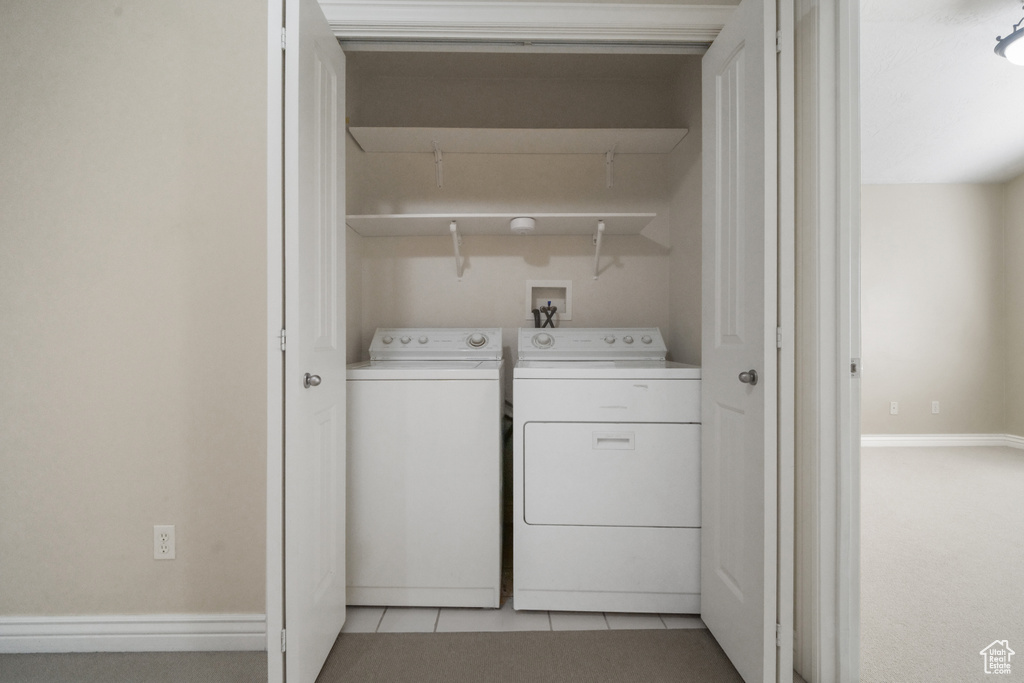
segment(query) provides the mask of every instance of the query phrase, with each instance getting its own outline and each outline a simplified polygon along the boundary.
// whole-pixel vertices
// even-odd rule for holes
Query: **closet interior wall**
[[[347,117],[349,126],[496,128],[688,128],[688,134],[667,154],[616,154],[613,187],[607,187],[604,154],[444,154],[443,188],[436,184],[434,156],[428,153],[365,153],[350,135],[347,139],[348,214],[566,213],[635,212],[658,214],[642,235],[609,235],[603,240],[599,278],[594,280],[594,245],[587,235],[464,235],[461,250],[465,262],[463,278],[457,279],[451,236],[364,237],[349,228],[349,355],[365,357],[367,343],[378,326],[490,326],[503,328],[506,357],[516,357],[516,328],[533,324],[524,311],[527,280],[572,280],[573,316],[563,326],[660,326],[674,361],[700,363],[701,199],[700,156],[700,56],[671,55],[613,55],[349,52],[347,63]]]

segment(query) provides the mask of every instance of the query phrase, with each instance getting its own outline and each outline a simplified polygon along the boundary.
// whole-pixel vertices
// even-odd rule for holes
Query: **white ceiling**
[[[1024,66],[1015,66],[994,53],[997,35],[1005,37],[1024,14],[1021,0],[862,0],[861,102],[862,106],[862,181],[871,184],[919,183],[1000,183],[1024,174]]]

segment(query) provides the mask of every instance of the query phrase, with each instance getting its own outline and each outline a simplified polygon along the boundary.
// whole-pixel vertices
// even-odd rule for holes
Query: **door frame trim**
[[[734,10],[730,5],[691,5],[618,3],[413,0],[320,0],[320,5],[334,34],[343,40],[394,41],[507,41],[684,43],[708,44],[713,40]]]
[[[859,255],[855,242],[859,234],[859,163],[857,65],[859,54],[859,0],[798,0],[793,34],[799,39],[804,8],[811,4],[819,10],[817,33],[832,40],[817,40],[813,57],[802,63],[797,52],[797,79],[835,77],[836,90],[814,90],[814,110],[831,113],[830,121],[816,121],[818,138],[796,158],[829,174],[808,191],[820,198],[811,260],[797,263],[814,271],[814,293],[834,293],[809,323],[816,346],[809,361],[797,361],[797,389],[827,400],[816,404],[803,423],[829,428],[813,442],[814,471],[831,461],[833,472],[809,482],[797,471],[797,496],[808,483],[816,497],[815,510],[798,512],[800,524],[813,523],[825,545],[810,548],[818,569],[810,593],[797,591],[797,598],[816,613],[812,624],[797,630],[797,653],[813,651],[814,669],[805,674],[809,681],[856,681],[859,667],[859,537],[859,449],[859,385],[842,372],[859,348]],[[521,41],[575,44],[591,43],[587,51],[614,51],[622,45],[691,47],[712,40],[733,10],[731,6],[553,2],[467,2],[423,0],[320,0],[335,35],[348,40]],[[283,172],[283,53],[280,45],[285,0],[268,0],[267,237],[267,611],[268,681],[283,681],[283,661],[279,641],[283,620],[283,360],[279,337],[283,316]],[[829,229],[831,248],[818,249],[817,238]],[[809,370],[821,381],[810,386],[798,377]],[[809,247],[798,228],[797,250]],[[823,579],[829,589],[823,591],[817,579]],[[798,432],[797,443],[808,443]]]
[[[795,408],[796,350],[796,284],[795,269],[796,243],[795,222],[796,122],[795,101],[794,0],[777,0],[778,52],[778,125],[779,137],[777,151],[778,173],[778,217],[777,276],[778,296],[777,321],[779,338],[777,362],[777,407],[779,423],[777,452],[778,502],[777,556],[794,558],[792,562],[780,563],[777,578],[777,619],[778,626],[777,683],[792,683],[794,670],[795,560],[795,487],[796,483],[795,450],[796,416]]]
[[[797,321],[797,413],[802,418],[797,430],[796,505],[796,608],[795,669],[810,683],[857,682],[860,656],[859,563],[860,384],[851,374],[851,360],[860,356],[860,272],[859,233],[860,205],[859,84],[859,0],[796,0],[795,26],[797,89]]]
[[[283,170],[284,148],[284,51],[282,47],[282,29],[284,21],[284,0],[268,0],[267,69],[267,367],[266,556],[266,630],[268,682],[284,682],[284,658],[281,642],[284,625],[284,436],[284,357],[281,334],[284,327],[284,217],[284,179]]]

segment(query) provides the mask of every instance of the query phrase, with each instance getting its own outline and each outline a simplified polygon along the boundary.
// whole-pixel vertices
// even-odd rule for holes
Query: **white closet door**
[[[285,200],[285,301],[287,340],[284,377],[285,409],[284,563],[286,652],[285,667],[288,683],[313,683],[345,621],[345,533],[346,419],[344,171],[344,95],[345,57],[315,0],[290,0],[286,3],[284,196]]]
[[[747,683],[775,681],[777,448],[776,287],[777,214],[775,2],[744,0],[703,58],[703,224],[702,569],[702,618]]]

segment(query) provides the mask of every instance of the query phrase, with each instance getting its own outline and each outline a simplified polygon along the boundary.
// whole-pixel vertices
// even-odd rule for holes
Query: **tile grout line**
[[[439,622],[441,611],[441,610],[445,608],[438,608],[437,611],[435,618],[435,621],[432,633],[437,633],[437,627]]]
[[[668,627],[667,623],[664,618],[664,615],[659,613],[658,616],[662,623],[665,628],[668,629]]]
[[[552,612],[548,611],[546,613],[548,622],[549,630],[549,631],[553,631],[553,625],[551,617],[551,613]]]
[[[384,617],[389,607],[385,606],[381,613],[376,626],[373,633],[378,633]]]
[[[606,627],[606,630],[611,630],[610,624],[607,617],[607,613],[602,612],[602,616],[603,616]]]

